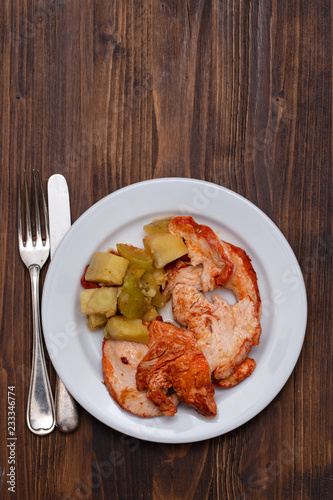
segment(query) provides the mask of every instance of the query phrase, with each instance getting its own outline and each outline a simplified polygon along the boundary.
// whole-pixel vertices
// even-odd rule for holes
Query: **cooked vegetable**
[[[140,287],[138,279],[132,274],[129,274],[125,277],[124,282],[118,297],[118,307],[121,314],[130,319],[138,318],[142,318],[145,313],[147,309],[146,299]]]
[[[119,255],[126,259],[137,267],[146,270],[152,270],[153,266],[153,261],[151,256],[143,249],[127,244],[117,244],[117,248]]]
[[[159,313],[156,308],[163,307],[168,299],[161,294],[167,279],[163,266],[168,263],[187,253],[183,240],[168,233],[168,226],[173,217],[167,217],[152,222],[144,227],[145,235],[144,241],[145,249],[128,244],[122,243],[117,244],[117,250],[106,252],[95,252],[81,282],[87,288],[81,292],[80,300],[82,313],[87,315],[88,325],[91,330],[105,325],[105,336],[148,343],[148,331],[142,322],[149,322],[158,317]],[[90,288],[94,286],[99,288]]]
[[[119,256],[106,252],[95,252],[89,265],[85,275],[85,280],[93,282],[100,283],[107,285],[121,285],[127,269],[129,261]]]
[[[168,233],[168,228],[169,222],[174,218],[172,217],[165,217],[167,218],[156,219],[151,222],[143,227],[145,234],[147,235],[159,233]]]
[[[117,309],[117,298],[118,288],[116,287],[108,288],[110,287],[101,287],[103,288],[91,289],[87,289],[80,292],[81,313],[86,314],[104,314],[109,317],[115,314]]]
[[[159,269],[155,268],[152,272],[145,272],[142,276],[140,280],[141,285],[145,288],[153,287],[157,287],[161,286],[165,284],[167,280],[167,277],[165,272],[164,269]]]
[[[149,333],[148,328],[144,325],[140,319],[128,319],[122,316],[117,315],[110,318],[105,326],[104,332],[104,336],[111,339],[118,340],[124,340],[143,343],[147,344],[149,340]]]
[[[145,273],[146,272],[145,269],[138,267],[135,264],[131,263],[130,263],[127,269],[125,277],[126,279],[126,275],[132,274],[133,275],[138,279],[140,279]]]
[[[187,253],[187,249],[181,237],[175,236],[168,233],[158,233],[154,234],[151,234],[145,237],[143,241],[146,248],[153,255],[156,268],[161,268],[167,264],[186,254]]]
[[[151,304],[156,307],[161,308],[165,306],[167,301],[167,297],[161,294],[162,293],[158,290],[154,297],[152,297]]]
[[[89,314],[90,315],[87,315],[88,322],[87,320],[88,327],[92,330],[99,328],[105,325],[108,319],[105,314]]]
[[[155,307],[154,307],[151,305],[149,305],[147,310],[142,319],[145,322],[150,322],[154,319],[159,316],[159,314]]]
[[[97,289],[88,289],[86,290],[82,290],[80,293],[80,301],[81,311],[83,314],[87,314],[87,306],[91,297],[96,290]]]
[[[87,281],[85,278],[85,275],[87,270],[89,266],[90,265],[87,265],[83,274],[80,281],[83,288],[88,289],[95,289],[99,287],[99,285],[95,283]]]
[[[143,293],[148,300],[150,302],[155,295],[160,291],[160,287],[166,282],[166,275],[163,269],[156,269],[152,272],[145,272],[139,281]]]

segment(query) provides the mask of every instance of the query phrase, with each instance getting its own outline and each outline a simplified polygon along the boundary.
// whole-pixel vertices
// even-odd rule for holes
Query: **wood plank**
[[[0,314],[1,326],[0,349],[0,498],[11,498],[6,481],[9,470],[7,440],[7,386],[16,385],[16,494],[18,498],[55,499],[212,499],[305,499],[333,497],[331,440],[332,384],[331,298],[332,247],[332,7],[329,1],[292,0],[205,2],[201,0],[146,2],[138,1],[18,0],[2,4],[0,11],[1,68],[0,93],[1,216],[0,221]],[[30,182],[32,168],[40,169],[45,187],[48,176],[60,172],[68,179],[73,221],[95,202],[118,188],[147,179],[172,176],[204,179],[232,189],[257,205],[274,221],[287,238],[300,263],[307,288],[309,315],[304,346],[292,376],[271,404],[252,420],[230,433],[201,443],[178,445],[157,444],[128,437],[110,429],[81,409],[81,428],[71,436],[57,432],[42,439],[29,433],[25,423],[31,361],[31,309],[29,277],[18,255],[16,227],[17,173],[26,168]],[[298,291],[291,269],[290,288]],[[56,376],[48,360],[52,386]]]

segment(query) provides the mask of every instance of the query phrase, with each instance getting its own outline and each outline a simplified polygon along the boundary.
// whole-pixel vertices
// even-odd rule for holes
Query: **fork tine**
[[[45,227],[45,244],[48,244],[49,240],[49,221],[47,205],[45,193],[43,188],[41,176],[39,170],[38,172],[39,182],[40,184],[42,196],[42,201],[44,213]]]
[[[39,206],[37,189],[36,176],[36,172],[37,171],[33,170],[34,188],[35,208],[36,229],[36,243],[41,240],[41,226],[40,213]]]
[[[26,244],[31,243],[32,243],[32,238],[31,221],[30,214],[29,201],[29,197],[27,184],[27,180],[26,171],[23,171],[24,175],[25,195],[26,215],[26,233],[27,231],[26,238]]]

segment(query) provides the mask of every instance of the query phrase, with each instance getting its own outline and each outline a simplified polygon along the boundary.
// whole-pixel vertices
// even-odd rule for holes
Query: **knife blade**
[[[65,177],[60,174],[53,174],[48,181],[48,199],[49,221],[50,247],[50,257],[52,258],[60,242],[67,232],[71,225],[69,193],[67,183]],[[67,433],[72,432],[78,428],[79,424],[79,408],[77,403],[68,391],[58,375],[56,381],[55,404],[56,425],[59,430]]]

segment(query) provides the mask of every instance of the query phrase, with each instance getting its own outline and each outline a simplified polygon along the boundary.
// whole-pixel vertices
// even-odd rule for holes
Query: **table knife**
[[[50,244],[50,257],[52,258],[59,244],[71,225],[69,193],[66,180],[62,174],[53,174],[48,181],[48,198],[49,220]],[[55,409],[56,425],[59,430],[63,432],[71,432],[77,429],[79,425],[79,408],[77,403],[68,391],[58,375],[57,376],[56,382],[55,403]]]

